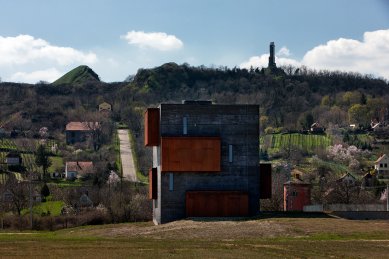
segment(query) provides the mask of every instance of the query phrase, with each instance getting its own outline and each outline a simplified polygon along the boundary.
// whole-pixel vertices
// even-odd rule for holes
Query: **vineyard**
[[[38,167],[35,162],[35,157],[34,153],[36,149],[40,144],[44,144],[46,148],[49,152],[53,152],[51,148],[57,144],[55,140],[46,140],[42,143],[40,140],[30,139],[0,139],[0,169],[6,170],[6,164],[5,166],[6,159],[6,155],[11,151],[17,151],[21,153],[22,159],[22,164],[27,171],[34,172],[42,173],[42,168]],[[48,169],[49,174],[50,173],[58,171],[63,167],[63,161],[62,157],[54,156],[49,156],[52,164]]]
[[[44,140],[30,139],[26,138],[18,139],[11,139],[4,138],[0,139],[0,148],[1,150],[12,151],[12,150],[24,152],[33,152],[37,149],[40,144],[44,145],[47,151],[52,152],[52,147],[54,146],[58,146],[58,145],[57,141],[50,139]]]
[[[319,135],[305,134],[294,133],[290,134],[272,134],[261,136],[260,141],[261,149],[270,152],[277,152],[283,149],[293,148],[294,149],[298,149],[308,153],[312,153],[319,149],[327,148],[331,143],[331,138],[325,135]]]

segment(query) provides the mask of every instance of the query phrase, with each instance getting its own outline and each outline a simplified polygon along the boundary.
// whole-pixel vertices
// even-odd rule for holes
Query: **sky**
[[[313,69],[352,71],[389,79],[389,0],[271,0],[146,0],[68,0],[64,1],[42,0],[0,0],[0,77],[2,81],[35,83],[41,80],[51,82],[79,65],[88,65],[106,82],[123,81],[127,76],[135,74],[139,68],[152,68],[168,62],[185,63],[195,66],[260,67],[267,66],[270,41],[276,44],[276,65],[306,66]]]

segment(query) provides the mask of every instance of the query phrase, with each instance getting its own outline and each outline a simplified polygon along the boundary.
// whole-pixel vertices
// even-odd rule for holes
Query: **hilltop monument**
[[[276,68],[275,58],[274,49],[275,51],[275,46],[274,42],[271,42],[270,45],[270,53],[268,67],[271,68]]]

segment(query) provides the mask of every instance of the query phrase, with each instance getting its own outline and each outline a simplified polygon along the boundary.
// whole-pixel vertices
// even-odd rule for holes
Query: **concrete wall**
[[[170,172],[160,172],[160,147],[154,147],[153,166],[158,168],[158,199],[154,201],[154,222],[163,223],[183,218],[185,217],[185,197],[186,191],[207,190],[245,191],[249,193],[249,206],[250,214],[255,216],[259,211],[259,107],[255,105],[207,105],[185,104],[160,104],[160,128],[161,136],[216,136],[221,137],[221,172],[211,173],[187,173],[183,172],[173,173],[173,190],[169,190],[170,178]],[[233,145],[233,162],[229,162],[228,146]],[[183,117],[187,117],[187,135],[183,134]]]

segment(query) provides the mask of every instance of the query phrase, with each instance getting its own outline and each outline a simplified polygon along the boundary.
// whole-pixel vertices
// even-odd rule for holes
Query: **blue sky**
[[[389,79],[389,1],[381,0],[330,0],[322,1],[294,0],[255,1],[201,0],[192,1],[182,0],[115,1],[101,0],[56,1],[48,0],[0,0],[0,76],[3,81],[29,82],[34,83],[40,80],[52,81],[76,66],[86,64],[98,73],[103,81],[120,81],[140,68],[154,67],[172,61],[180,64],[185,62],[194,65],[241,67],[266,66],[269,41],[275,41],[277,56],[277,64],[305,65],[317,69],[337,69],[372,74]]]

